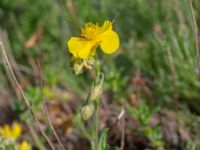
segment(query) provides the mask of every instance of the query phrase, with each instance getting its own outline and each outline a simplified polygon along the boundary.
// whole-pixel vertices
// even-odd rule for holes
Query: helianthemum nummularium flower
[[[11,126],[13,127],[8,126],[7,124],[2,127],[0,127],[0,136],[4,137],[5,138],[11,138],[15,140],[19,138],[20,137],[22,132],[22,128],[20,124],[19,123],[15,123]]]
[[[32,150],[32,146],[26,141],[25,140],[23,141],[22,142],[19,146],[19,150]]]
[[[0,137],[2,137],[6,139],[13,139],[14,141],[15,146],[14,150],[32,150],[32,146],[25,140],[23,140],[21,144],[18,144],[17,142],[20,137],[21,137],[22,133],[22,126],[18,123],[13,123],[12,126],[10,126],[7,124],[6,124],[2,127],[0,127]]]
[[[70,64],[73,66],[74,71],[76,75],[77,75],[81,73],[86,69],[93,69],[94,72],[95,70],[95,76],[96,76],[86,100],[82,106],[80,110],[80,114],[83,120],[87,120],[93,117],[94,119],[92,123],[92,139],[94,140],[91,140],[92,149],[98,150],[107,149],[106,143],[102,142],[102,137],[99,141],[99,132],[98,134],[99,128],[99,113],[100,101],[100,97],[102,94],[103,90],[104,74],[101,70],[100,60],[96,60],[95,61],[96,57],[92,57],[95,55],[97,47],[100,46],[101,50],[105,53],[107,54],[111,54],[115,52],[119,47],[120,43],[118,35],[115,31],[113,31],[112,23],[109,21],[105,21],[102,26],[97,25],[99,24],[88,23],[82,28],[81,29],[81,37],[71,37],[67,43],[69,52],[73,55],[73,57]],[[93,116],[94,113],[94,118]]]
[[[81,37],[71,37],[68,42],[68,46],[69,52],[75,57],[73,58],[78,58],[87,60],[88,59],[95,54],[96,50],[96,48],[100,45],[101,48],[104,53],[109,54],[114,53],[119,47],[119,39],[118,35],[114,30],[113,32],[112,23],[109,21],[105,21],[103,25],[101,26],[97,25],[99,24],[87,23],[81,30]]]

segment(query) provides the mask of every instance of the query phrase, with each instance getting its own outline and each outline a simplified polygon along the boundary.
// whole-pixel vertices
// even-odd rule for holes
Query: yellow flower
[[[14,140],[18,139],[21,135],[22,131],[21,125],[17,123],[15,123],[11,126],[13,127],[8,126],[7,124],[2,127],[0,127],[0,135],[4,137],[5,138],[13,138]]]
[[[104,53],[109,54],[114,53],[119,47],[119,38],[117,33],[112,30],[112,23],[109,21],[105,21],[103,25],[101,26],[97,25],[99,24],[95,24],[89,23],[85,24],[84,28],[81,28],[81,37],[71,37],[68,42],[68,45],[69,51],[75,58],[88,59],[95,54],[96,48],[100,45],[101,48]]]
[[[23,141],[22,142],[19,147],[19,150],[32,150],[32,146],[26,141],[25,140]]]

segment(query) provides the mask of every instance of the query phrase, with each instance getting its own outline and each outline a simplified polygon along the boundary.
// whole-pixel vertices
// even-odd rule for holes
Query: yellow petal
[[[71,37],[68,42],[68,45],[69,51],[74,57],[78,57],[78,52],[81,50],[79,49],[83,49],[81,48],[85,46],[84,42],[81,42],[84,40],[81,38],[75,37]]]
[[[26,141],[23,141],[20,145],[20,146],[19,150],[32,150],[32,148],[30,144]]]
[[[17,123],[14,123],[12,127],[12,136],[14,139],[18,139],[21,135],[22,131],[21,125]]]
[[[111,31],[112,29],[112,23],[110,21],[106,20],[103,25],[102,28],[103,31]]]
[[[4,131],[4,135],[2,136],[12,138],[12,132],[9,126],[8,125],[4,125],[3,129]]]
[[[106,33],[102,38],[102,43],[101,41],[100,46],[103,52],[107,54],[110,54],[115,52],[119,47],[119,38],[117,33],[113,31],[110,31]]]
[[[83,38],[73,37],[69,39],[68,44],[69,52],[76,58],[88,59],[90,56],[94,54],[94,50],[96,46],[96,43],[95,42],[91,40],[87,40]]]

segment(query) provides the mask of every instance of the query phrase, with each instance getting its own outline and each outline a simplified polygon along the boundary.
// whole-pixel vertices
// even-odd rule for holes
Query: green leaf
[[[105,128],[102,133],[100,138],[99,141],[100,150],[108,150],[107,140],[107,136],[108,130],[109,129]]]

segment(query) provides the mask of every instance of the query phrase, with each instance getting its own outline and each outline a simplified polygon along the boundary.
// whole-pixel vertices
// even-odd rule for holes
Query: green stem
[[[95,140],[95,146],[96,150],[100,149],[99,148],[99,141],[98,136],[99,122],[99,111],[98,100],[96,103],[95,119],[95,126],[94,131],[95,129],[95,136],[94,134],[95,138],[94,136]]]
[[[98,97],[94,102],[95,102],[95,106],[96,110],[95,109],[94,124],[94,130],[93,130],[94,132],[93,137],[94,135],[93,139],[94,137],[94,144],[95,150],[99,150],[99,140],[98,135],[99,137],[98,132],[100,119],[99,121],[99,104],[100,102]],[[96,75],[95,84],[94,86],[98,86],[96,84],[101,84],[103,83],[99,83],[100,77],[100,65],[98,62],[96,65],[95,71],[96,69]],[[101,82],[103,81],[101,78]],[[102,79],[102,74],[101,77]]]

